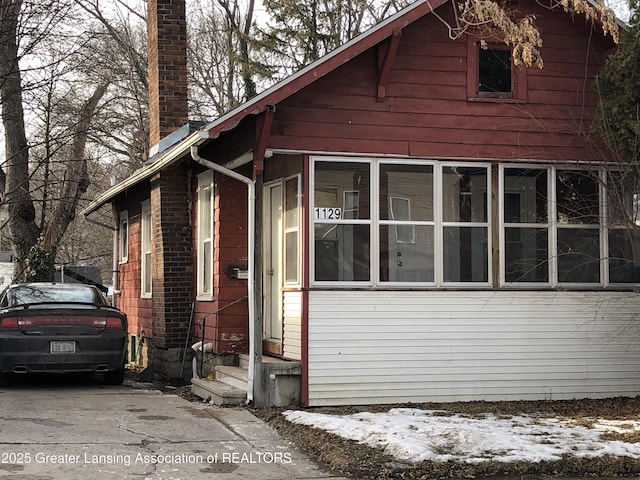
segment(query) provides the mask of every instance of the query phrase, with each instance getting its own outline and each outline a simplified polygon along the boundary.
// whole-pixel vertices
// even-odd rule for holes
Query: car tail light
[[[16,317],[7,317],[0,319],[0,328],[18,328],[18,318]]]
[[[124,321],[118,317],[102,317],[98,318],[89,316],[82,316],[74,317],[65,315],[57,317],[52,315],[50,316],[11,317],[0,318],[0,328],[24,328],[40,326],[48,326],[52,327],[61,326],[65,326],[84,325],[102,329],[109,328],[124,329]]]
[[[123,322],[121,318],[115,317],[107,317],[106,322],[106,328],[115,328],[120,329],[124,328]]]

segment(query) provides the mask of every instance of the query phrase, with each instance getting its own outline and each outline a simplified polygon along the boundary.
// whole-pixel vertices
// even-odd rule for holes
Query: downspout
[[[199,155],[197,146],[191,146],[191,157],[198,163],[210,169],[246,184],[248,188],[248,288],[247,294],[248,298],[249,326],[249,358],[248,377],[247,402],[253,401],[254,385],[256,362],[256,352],[254,338],[254,334],[256,327],[255,302],[254,303],[255,289],[255,253],[254,249],[255,239],[255,185],[253,180],[227,168],[209,161],[203,158]]]

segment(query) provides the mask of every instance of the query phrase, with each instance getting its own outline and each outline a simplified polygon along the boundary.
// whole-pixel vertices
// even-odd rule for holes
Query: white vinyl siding
[[[302,293],[298,291],[293,291],[289,292],[284,292],[284,300],[283,313],[284,323],[283,328],[284,332],[283,347],[283,356],[288,359],[299,360],[302,358],[302,342],[301,344],[302,335],[301,331]]]
[[[309,296],[309,373],[309,406],[439,401],[599,398],[614,396],[634,396],[640,393],[640,356],[637,351],[640,334],[637,318],[640,307],[640,295],[626,292],[589,292],[517,291],[457,292],[310,291]]]

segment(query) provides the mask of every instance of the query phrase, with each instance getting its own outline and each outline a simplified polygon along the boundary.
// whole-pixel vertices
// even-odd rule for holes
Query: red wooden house
[[[631,287],[640,280],[640,269],[634,253],[638,240],[624,219],[637,214],[639,184],[608,159],[589,133],[598,101],[591,82],[615,44],[596,28],[561,11],[548,11],[529,0],[512,3],[521,14],[535,13],[543,39],[544,69],[515,67],[507,46],[489,41],[486,50],[472,34],[452,40],[442,19],[453,21],[451,2],[421,0],[215,121],[195,129],[182,128],[182,139],[162,148],[141,171],[105,192],[83,211],[87,215],[110,202],[118,215],[119,260],[116,302],[131,318],[131,335],[146,338],[157,373],[173,376],[186,346],[199,341],[203,324],[207,356],[247,354],[243,363],[217,367],[217,381],[194,379],[194,392],[215,397],[220,380],[236,387],[221,396],[236,393],[261,405],[299,401],[308,405],[356,404],[462,400],[548,399],[636,395],[640,390],[637,316],[640,300]],[[229,379],[239,370],[240,380]]]

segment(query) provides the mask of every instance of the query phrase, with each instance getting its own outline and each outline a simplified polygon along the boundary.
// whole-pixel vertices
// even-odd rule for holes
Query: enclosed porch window
[[[637,194],[640,190],[636,175],[616,171],[608,172],[599,167],[586,170],[536,166],[525,167],[505,167],[501,169],[501,264],[501,284],[507,286],[539,284],[546,286],[606,286],[640,281],[640,265],[638,261]]]
[[[317,157],[313,159],[311,223],[313,227],[311,281],[313,285],[441,287],[482,287],[597,288],[640,283],[640,182],[634,174],[595,167],[584,169],[540,165],[492,165],[481,162],[464,162]],[[500,213],[492,225],[491,211]],[[500,268],[492,273],[493,265]]]
[[[313,191],[314,261],[312,281],[316,283],[381,284],[398,284],[435,286],[458,285],[488,285],[490,276],[489,253],[489,166],[485,164],[459,164],[424,161],[405,162],[381,159],[358,160],[342,159],[329,160],[324,158],[314,161]]]
[[[371,210],[370,194],[371,188],[371,163],[351,161],[349,162],[317,162],[315,169],[314,206],[313,210],[314,218],[315,280],[333,282],[337,281],[360,282],[370,282]]]

